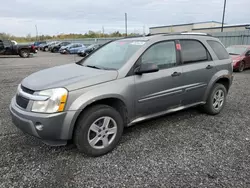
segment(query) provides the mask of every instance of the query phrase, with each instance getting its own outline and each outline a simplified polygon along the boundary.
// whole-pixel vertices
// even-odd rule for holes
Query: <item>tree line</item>
[[[127,35],[125,34],[126,33],[121,33],[118,31],[110,33],[104,33],[98,32],[90,31],[84,34],[77,34],[73,33],[67,34],[62,33],[57,35],[45,35],[31,36],[29,33],[28,35],[24,37],[16,36],[6,33],[0,33],[0,39],[7,39],[14,40],[21,43],[23,42],[27,42],[42,41],[54,39],[54,40],[71,39],[90,38],[99,38],[118,37],[123,37]],[[137,33],[131,33],[127,36],[135,36],[140,35]]]

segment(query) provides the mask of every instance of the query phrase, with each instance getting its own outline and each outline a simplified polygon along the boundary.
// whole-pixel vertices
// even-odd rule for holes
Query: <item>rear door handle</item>
[[[175,72],[171,75],[172,77],[179,76],[181,75],[181,72]]]
[[[210,65],[209,65],[205,68],[208,69],[212,69],[214,67]]]

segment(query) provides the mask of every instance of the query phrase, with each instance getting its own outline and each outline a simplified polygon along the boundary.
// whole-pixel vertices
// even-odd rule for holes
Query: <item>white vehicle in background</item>
[[[17,45],[18,44],[15,40],[11,40],[11,42],[13,45]]]

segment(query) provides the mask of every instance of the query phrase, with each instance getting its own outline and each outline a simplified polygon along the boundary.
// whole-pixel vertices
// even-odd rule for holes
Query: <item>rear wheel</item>
[[[45,47],[44,50],[45,51],[47,52],[48,51],[48,47]]]
[[[24,58],[28,58],[30,54],[29,50],[25,49],[21,50],[20,49],[20,53],[19,56]]]
[[[206,113],[211,115],[215,115],[220,113],[224,107],[226,102],[226,99],[227,91],[224,85],[217,83],[216,83],[212,89],[212,90],[209,95],[205,105],[203,107],[202,105],[202,110]]]
[[[244,71],[245,67],[245,65],[243,61],[241,61],[239,66],[238,71],[240,72]]]
[[[120,114],[113,108],[109,106],[105,105],[96,105],[88,109],[81,115],[79,120],[78,120],[74,134],[74,142],[79,150],[79,151],[84,153],[90,156],[98,156],[103,155],[111,151],[115,148],[119,141],[122,135],[123,131],[123,120]]]

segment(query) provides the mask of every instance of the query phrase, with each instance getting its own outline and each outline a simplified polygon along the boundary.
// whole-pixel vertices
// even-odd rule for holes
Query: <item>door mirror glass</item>
[[[157,65],[153,63],[147,63],[145,64],[141,64],[137,69],[136,67],[135,73],[139,75],[147,73],[150,73],[159,71],[159,69],[158,65]]]

